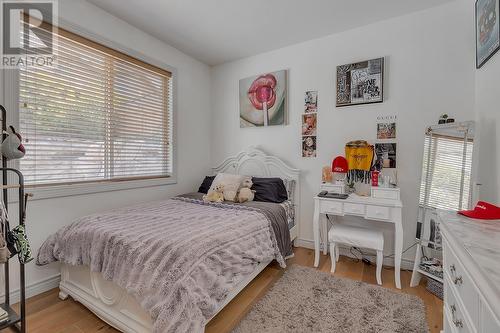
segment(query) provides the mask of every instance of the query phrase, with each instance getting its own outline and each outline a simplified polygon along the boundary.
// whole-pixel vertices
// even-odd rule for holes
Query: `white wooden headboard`
[[[276,156],[268,155],[257,147],[251,146],[236,155],[225,159],[221,164],[212,169],[215,174],[220,172],[259,177],[277,177],[295,181],[295,187],[292,200],[295,208],[295,220],[297,227],[299,224],[300,214],[299,210],[300,206],[300,170],[292,167]]]

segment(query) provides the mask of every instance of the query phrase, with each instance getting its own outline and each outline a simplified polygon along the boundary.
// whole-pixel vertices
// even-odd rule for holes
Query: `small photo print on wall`
[[[380,140],[391,139],[395,139],[396,137],[396,124],[395,122],[391,122],[389,123],[377,123],[377,139]]]
[[[375,143],[376,164],[380,165],[384,168],[396,168],[396,143]]]
[[[317,108],[318,92],[316,91],[307,91],[305,94],[305,113],[313,113],[317,112]]]
[[[316,144],[317,144],[316,140],[316,136],[303,136],[302,139],[302,157],[316,157]]]
[[[307,136],[316,136],[317,130],[317,116],[316,112],[311,114],[303,114],[302,117],[302,135]]]

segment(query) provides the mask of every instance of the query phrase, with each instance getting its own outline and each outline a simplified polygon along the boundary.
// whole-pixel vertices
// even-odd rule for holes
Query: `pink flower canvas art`
[[[287,107],[286,103],[287,89],[287,74],[285,70],[258,75],[240,80],[239,85],[240,113],[240,128],[280,125],[285,125],[287,122]]]

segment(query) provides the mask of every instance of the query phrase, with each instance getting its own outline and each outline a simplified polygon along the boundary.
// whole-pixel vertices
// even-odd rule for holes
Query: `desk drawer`
[[[391,216],[390,215],[391,211],[389,207],[376,206],[372,205],[368,205],[366,208],[366,217],[367,219],[386,220],[390,220]]]
[[[343,210],[342,208],[344,204],[339,202],[326,200],[321,200],[320,203],[320,212],[325,214],[330,213],[336,215],[343,215]]]
[[[342,194],[346,193],[345,189],[345,185],[341,184],[337,184],[325,183],[323,184],[321,184],[320,189],[321,191],[325,190],[331,193],[337,193]]]
[[[461,306],[457,301],[454,294],[449,285],[449,281],[445,281],[444,306],[445,308],[446,318],[449,322],[449,326],[453,329],[453,332],[465,333],[468,332],[474,332],[474,330],[469,327],[468,321]]]
[[[344,206],[344,212],[345,214],[354,215],[358,215],[363,216],[365,213],[365,205],[361,204],[349,203],[345,203]]]
[[[478,321],[479,296],[468,274],[449,246],[446,240],[444,240],[444,248],[443,252],[444,258],[444,272],[449,278],[450,284],[449,288],[454,290],[457,295],[461,300],[473,323],[477,323]]]
[[[371,196],[374,198],[386,199],[395,200],[400,200],[400,192],[399,188],[388,188],[376,187],[372,187],[371,190]]]

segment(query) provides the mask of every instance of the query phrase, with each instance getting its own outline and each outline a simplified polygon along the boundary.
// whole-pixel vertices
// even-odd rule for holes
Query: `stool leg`
[[[340,253],[338,245],[335,245],[335,259],[338,263],[339,259],[339,255]]]
[[[332,275],[335,271],[336,267],[336,247],[335,243],[331,242],[330,244],[330,248],[331,266],[331,271]]]
[[[376,266],[376,275],[377,283],[380,285],[382,285],[381,273],[383,264],[383,251],[379,251],[378,249],[377,253]]]

